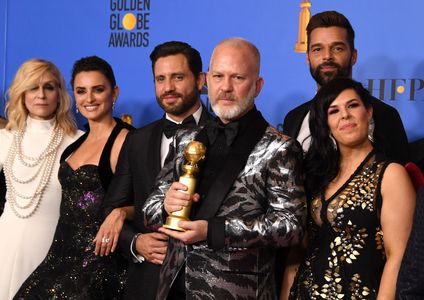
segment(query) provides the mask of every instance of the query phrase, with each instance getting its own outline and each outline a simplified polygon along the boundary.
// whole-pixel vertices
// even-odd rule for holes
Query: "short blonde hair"
[[[25,93],[39,83],[42,76],[47,73],[51,74],[57,82],[59,91],[59,103],[55,113],[56,122],[56,126],[62,128],[66,134],[73,135],[76,131],[76,126],[74,118],[70,111],[71,105],[71,101],[68,93],[66,89],[66,83],[58,68],[51,62],[40,59],[30,59],[22,64],[18,70],[7,92],[8,98],[5,110],[8,121],[6,128],[10,130],[13,129],[23,129],[28,115],[28,110],[25,106]]]

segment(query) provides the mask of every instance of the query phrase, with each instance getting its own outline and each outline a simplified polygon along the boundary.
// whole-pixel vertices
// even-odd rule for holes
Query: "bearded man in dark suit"
[[[307,26],[308,46],[306,55],[306,59],[309,66],[311,75],[317,83],[318,89],[332,79],[339,77],[352,77],[352,68],[357,59],[357,51],[354,46],[355,33],[348,19],[343,15],[335,11],[325,11],[312,16]],[[373,140],[374,147],[388,157],[404,165],[409,159],[408,140],[400,117],[396,109],[380,100],[370,95],[369,100],[373,107],[373,123],[374,130],[369,133]],[[289,112],[286,116],[283,125],[283,132],[299,141],[306,152],[309,147],[310,142],[309,119],[309,110],[310,106],[314,100],[312,99]]]
[[[162,169],[155,189],[143,206],[144,222],[153,230],[157,230],[170,236],[167,254],[161,269],[157,299],[275,299],[274,270],[274,260],[277,249],[299,241],[305,219],[305,202],[301,167],[302,151],[297,141],[283,135],[269,125],[255,106],[255,99],[259,94],[264,82],[260,74],[260,53],[252,43],[240,38],[232,38],[223,41],[214,49],[207,76],[208,95],[217,118],[207,123],[202,129],[182,130],[177,133],[174,164],[168,164]],[[184,192],[188,187],[176,181],[182,173],[181,165],[187,162],[183,154],[184,149],[193,139],[202,142],[207,149],[202,169],[199,174],[196,193],[192,197]],[[178,225],[186,231],[178,232],[161,227],[165,216],[188,205],[190,198],[194,201],[191,212],[190,221],[179,221]]]
[[[205,83],[205,75],[202,71],[202,62],[199,52],[188,44],[183,42],[172,41],[158,45],[152,52],[150,56],[152,64],[157,102],[165,112],[164,117],[128,134],[121,151],[118,162],[116,171],[105,199],[105,215],[109,214],[112,210],[118,221],[130,217],[126,215],[123,210],[113,210],[115,208],[130,205],[135,205],[133,220],[125,223],[120,234],[118,246],[120,251],[129,261],[128,276],[125,295],[125,299],[155,299],[160,266],[163,261],[166,251],[168,237],[164,234],[147,229],[142,222],[142,218],[138,215],[144,202],[154,186],[155,179],[163,165],[173,142],[176,129],[187,127],[194,127],[205,124],[211,116],[201,102],[200,93]],[[111,230],[103,233],[106,241],[114,234]]]

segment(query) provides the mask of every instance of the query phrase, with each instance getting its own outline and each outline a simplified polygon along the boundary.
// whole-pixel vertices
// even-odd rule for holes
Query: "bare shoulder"
[[[125,139],[129,131],[128,129],[124,128],[119,132],[119,133],[116,139],[116,141],[122,140],[121,141],[123,142]]]
[[[387,167],[384,173],[382,180],[381,190],[383,197],[389,198],[396,195],[398,196],[402,195],[406,198],[411,198],[415,199],[415,191],[408,173],[405,168],[401,165],[397,163],[390,163]]]
[[[118,148],[115,150],[119,152],[122,146],[129,131],[129,130],[124,128],[120,131],[115,140],[113,148]]]
[[[113,173],[115,173],[117,161],[118,161],[119,154],[121,150],[122,146],[129,131],[128,129],[122,129],[117,136],[112,147],[110,159],[110,161]]]
[[[390,163],[387,167],[384,173],[383,179],[383,184],[385,183],[384,182],[391,183],[395,183],[399,181],[400,180],[405,179],[409,180],[410,179],[408,173],[404,167],[400,164],[396,163]]]

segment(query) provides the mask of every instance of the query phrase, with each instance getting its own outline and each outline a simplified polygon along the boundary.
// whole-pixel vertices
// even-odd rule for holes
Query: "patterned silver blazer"
[[[225,238],[221,241],[218,249],[206,241],[187,246],[181,242],[171,238],[168,245],[167,255],[161,269],[159,288],[157,298],[161,300],[166,299],[171,286],[181,268],[185,268],[186,299],[275,299],[274,262],[277,248],[288,246],[299,241],[304,228],[306,216],[306,208],[301,163],[302,151],[297,141],[279,133],[276,129],[265,123],[264,129],[247,155],[247,161],[233,179],[225,173],[232,171],[231,162],[223,162],[225,170],[220,182],[216,180],[210,190],[214,197],[222,197],[211,202],[218,204],[199,212],[199,219],[209,220],[208,230],[211,230],[211,221],[222,220]],[[200,129],[193,131],[181,130],[176,135],[176,155],[173,161],[165,165],[158,177],[156,188],[146,201],[142,211],[145,225],[154,230],[161,226],[166,215],[162,205],[165,195],[172,182],[177,181],[182,172],[181,165],[186,162],[182,152],[191,140],[196,139]],[[219,195],[220,191],[226,183],[229,188]],[[199,201],[210,201],[209,195]]]

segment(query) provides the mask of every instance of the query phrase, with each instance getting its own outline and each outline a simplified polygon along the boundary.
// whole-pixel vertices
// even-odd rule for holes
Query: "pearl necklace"
[[[63,139],[64,134],[62,129],[58,127],[53,129],[50,135],[49,143],[39,156],[33,157],[23,154],[22,143],[24,135],[26,129],[13,131],[13,141],[8,153],[4,166],[4,170],[5,174],[8,200],[11,208],[17,217],[22,218],[29,218],[34,214],[40,203],[44,191],[50,180],[54,164],[58,149]],[[28,168],[36,168],[33,175],[26,179],[20,178],[13,172],[13,168],[16,158],[16,156],[22,165]],[[32,195],[26,195],[18,191],[14,184],[15,182],[21,184],[28,184],[38,179],[38,185]],[[18,198],[26,200],[24,204],[18,202]],[[22,213],[17,210],[28,210]]]

